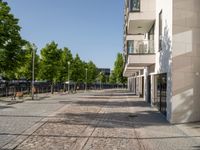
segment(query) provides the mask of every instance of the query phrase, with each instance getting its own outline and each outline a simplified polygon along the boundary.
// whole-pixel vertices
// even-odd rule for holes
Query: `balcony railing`
[[[140,0],[129,0],[129,11],[134,12],[139,12],[140,10]]]
[[[131,41],[127,41],[127,53],[130,54],[153,54],[155,53],[154,48],[154,40],[129,40]]]

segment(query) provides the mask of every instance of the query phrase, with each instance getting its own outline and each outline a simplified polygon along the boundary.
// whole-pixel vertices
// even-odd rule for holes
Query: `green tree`
[[[126,82],[126,78],[124,77],[123,76],[123,71],[124,61],[123,57],[121,53],[119,53],[118,52],[117,57],[114,64],[114,69],[111,75],[113,76],[111,76],[112,82],[115,81],[115,83],[124,83]]]
[[[60,82],[63,82],[68,80],[68,76],[69,72],[71,71],[67,68],[71,66],[68,66],[68,62],[70,62],[70,65],[73,61],[73,57],[71,52],[68,48],[64,47],[61,54],[60,65],[59,77],[58,77]],[[70,71],[68,72],[68,70],[69,70]]]
[[[100,82],[101,83],[106,83],[106,77],[104,73],[103,72],[99,72],[99,74],[97,76],[96,80]]]
[[[33,54],[35,55],[34,66],[34,75],[36,79],[38,77],[39,67],[39,59],[40,59],[38,55],[37,56],[36,51],[37,49],[35,45],[28,42],[25,46],[24,48],[25,52],[25,58],[23,62],[17,71],[16,74],[15,73],[17,79],[19,79],[23,77],[24,77],[28,80],[31,80],[32,78],[32,68],[33,62],[32,64],[33,58]]]
[[[112,71],[109,77],[109,83],[113,84],[116,83],[116,78],[113,71]]]
[[[54,42],[50,42],[52,43],[46,45],[41,51],[41,60],[40,67],[41,65],[40,74],[40,78],[44,80],[47,80],[51,82],[51,92],[53,95],[53,89],[54,85],[58,80],[59,82],[59,75],[60,67],[60,62],[62,51],[61,49],[58,49],[58,45]]]
[[[7,4],[7,3],[0,0],[0,71],[1,75],[5,76],[8,78],[14,78],[14,74],[23,61],[24,57],[24,53],[23,46],[26,42],[21,38],[20,33],[20,27],[18,24],[18,19],[15,18],[13,14],[10,13],[10,8]]]
[[[77,89],[77,84],[79,84],[85,81],[85,66],[83,62],[80,58],[78,54],[76,54],[76,55],[71,66],[70,71],[71,69],[71,74],[70,79],[74,81],[75,83],[75,89]]]
[[[90,61],[86,64],[87,72],[87,83],[94,83],[96,79],[97,75],[98,74],[96,65],[91,61]]]

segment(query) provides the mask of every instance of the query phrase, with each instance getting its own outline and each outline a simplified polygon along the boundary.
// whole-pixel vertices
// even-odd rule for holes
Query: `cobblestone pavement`
[[[2,102],[1,100],[0,105],[0,149],[9,143],[13,142],[13,140],[14,140],[22,134],[25,138],[29,135],[23,135],[24,134],[26,133],[26,130],[32,127],[34,130],[34,126],[35,124],[35,128],[41,124],[39,123],[42,119],[50,117],[49,116],[49,115],[63,107],[68,103],[70,103],[72,98],[73,98],[73,95],[69,98],[64,95],[55,95],[53,96],[49,94],[40,94],[36,100],[30,100],[30,98],[26,98],[26,101],[22,103],[12,103],[16,101],[14,101],[11,103],[10,99]],[[66,103],[61,103],[60,101],[64,101]]]
[[[71,150],[174,150],[178,149],[191,150],[195,150],[200,149],[199,134],[190,135],[184,126],[174,125],[169,124],[165,119],[163,115],[159,113],[156,109],[150,107],[147,103],[125,91],[113,91],[109,90],[105,91],[85,93],[73,95],[60,95],[37,102],[31,102],[32,112],[27,112],[30,116],[26,118],[22,117],[19,121],[16,116],[12,118],[17,126],[22,122],[22,124],[26,124],[26,130],[22,132],[22,127],[13,130],[14,126],[9,127],[10,131],[1,130],[2,137],[9,138],[6,136],[15,136],[16,138],[4,145],[1,149],[8,150],[12,149],[23,150],[41,150],[64,150],[62,149]],[[26,104],[28,108],[30,104],[26,101],[26,103],[17,105],[16,111],[19,111]],[[40,112],[43,107],[50,109],[48,113]],[[32,105],[37,105],[38,115],[35,111]],[[5,108],[8,110],[14,108]],[[45,106],[41,105],[45,102]]]

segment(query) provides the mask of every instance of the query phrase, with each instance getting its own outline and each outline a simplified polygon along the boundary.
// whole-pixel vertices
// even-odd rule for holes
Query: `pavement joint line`
[[[74,150],[82,150],[88,140],[91,136],[95,129],[95,127],[90,127],[90,125],[88,125],[82,133],[83,134],[85,135],[85,138],[81,139],[77,139],[75,145],[74,145],[69,149]],[[94,119],[96,120],[91,121],[91,124],[96,124],[94,125],[98,124],[99,120],[98,119]],[[96,116],[102,111],[102,107],[96,114]]]
[[[98,120],[95,126],[94,126],[92,131],[90,135],[89,134],[89,138],[88,136],[87,139],[83,146],[82,146],[81,150],[83,150],[83,149],[87,144],[89,140],[95,131],[99,124],[100,124],[101,120]],[[104,115],[105,115],[105,111],[102,111]]]
[[[7,138],[0,148],[6,145],[6,143],[11,145],[17,143],[17,137],[19,145],[14,145],[10,148],[5,148],[4,150],[18,149],[22,148],[29,149],[29,148],[40,149],[44,146],[47,149],[53,146],[55,150],[62,147],[71,149],[75,145],[79,145],[73,149],[75,150],[96,149],[118,149],[122,148],[143,150],[158,149],[199,149],[199,141],[200,137],[198,132],[200,124],[193,126],[174,124],[170,124],[157,109],[151,106],[144,100],[130,97],[128,92],[125,97],[116,100],[111,97],[112,93],[104,93],[110,96],[110,101],[108,97],[102,100],[103,105],[95,103],[93,110],[87,105],[80,105],[80,111],[78,107],[70,107],[78,105],[76,97],[69,99],[72,103],[66,102],[61,103],[49,111],[42,111],[42,113],[36,113],[36,117],[33,122],[23,128],[13,130],[17,126],[10,126],[12,131],[2,130],[0,136]],[[62,128],[56,124],[52,124],[50,127],[48,123],[55,123],[59,123],[71,124],[69,128],[63,126],[65,130],[71,129],[70,132],[62,133]],[[60,98],[54,97],[49,99],[59,102]],[[51,138],[55,138],[60,141],[53,143],[51,142]],[[77,130],[74,130],[73,125],[78,125]],[[134,115],[138,115],[138,117],[129,117],[130,114]],[[29,120],[29,118],[20,118],[23,121]],[[32,133],[29,129],[35,127],[35,129]],[[95,98],[89,101],[100,100]],[[119,102],[120,105],[115,105],[115,102]],[[78,111],[75,110],[71,112],[74,108],[78,108]],[[122,106],[120,107],[108,107],[110,106]],[[3,120],[7,118],[3,114]],[[66,106],[61,112],[58,111]],[[44,141],[40,141],[40,138],[45,139]],[[17,112],[12,114],[18,114],[22,114]],[[61,129],[61,133],[56,131]],[[195,131],[190,134],[190,130]],[[27,113],[23,113],[25,117]],[[35,116],[31,112],[30,115]],[[50,141],[46,141],[46,139],[50,139]],[[86,97],[84,101],[88,100]],[[39,127],[35,125],[42,125]],[[35,141],[34,145],[31,144]],[[52,115],[54,112],[56,115]],[[77,114],[77,118],[74,114]],[[18,118],[14,119],[18,121]],[[52,117],[47,117],[51,115]],[[29,131],[31,132],[26,134]]]
[[[139,150],[145,150],[146,149],[144,145],[140,139],[140,135],[136,130],[134,122],[132,120],[132,125],[135,136],[139,147]],[[128,101],[130,101],[128,96],[126,96],[126,101],[129,105],[131,103]],[[131,114],[131,108],[129,107],[128,109]],[[129,118],[128,118],[129,120],[131,119]]]
[[[83,150],[83,149],[87,144],[89,140],[92,136],[92,135],[96,129],[99,125],[99,124],[101,121],[101,120],[97,118],[98,119],[93,120],[91,123],[91,124],[95,124],[95,126],[93,127],[87,126],[83,133],[85,136],[86,134],[86,138],[81,139],[77,139],[76,143],[69,149],[74,150]],[[105,107],[104,109],[105,106],[102,106],[98,112],[97,111],[96,116],[100,113],[104,114],[105,117],[105,109],[104,111]],[[107,103],[110,101],[108,100],[106,103]],[[108,98],[111,99],[111,96]]]
[[[178,129],[185,137],[186,138],[191,138],[194,139],[192,140],[196,142],[194,143],[198,145],[199,144],[195,138],[195,136],[190,136],[186,133],[179,127],[177,125],[173,126]]]
[[[194,143],[197,145],[199,145],[199,142],[198,144],[196,139],[195,141],[195,136],[190,136],[187,134],[182,130],[178,127],[176,126],[173,125],[175,124],[170,124],[166,119],[166,123],[145,123],[141,121],[133,124],[137,126],[138,124],[141,125],[147,125],[145,124],[150,125],[159,125],[157,124],[161,125],[165,125],[170,126],[175,129],[179,131],[182,135],[183,136],[177,136],[171,137],[173,136],[168,137],[170,136],[166,136],[160,137],[161,136],[157,137],[154,137],[154,139],[161,139],[159,140],[165,139],[169,139],[173,138],[171,139],[175,138],[174,139],[178,138],[182,138],[187,139],[192,138]],[[150,108],[157,112],[161,115],[160,117],[164,116],[155,108],[153,107],[148,106],[150,107]],[[139,141],[140,139],[140,141],[144,139],[149,139],[147,138],[138,138]],[[128,96],[127,99],[128,100],[129,100]],[[149,143],[148,146],[150,146]],[[145,145],[144,148],[145,150]],[[135,135],[137,135],[136,133]]]
[[[105,122],[106,118],[105,117],[106,111],[105,110],[101,112],[103,112],[103,117],[102,118],[104,119],[99,119],[96,125],[97,126],[95,126],[93,131],[89,137],[88,139],[87,137],[87,140],[85,144],[84,145],[81,150],[83,150],[83,149],[87,144],[89,140],[92,136],[97,127],[99,127],[104,120]],[[112,95],[107,98],[109,98],[107,102],[105,103],[108,104],[109,104],[109,102],[113,96]],[[108,108],[105,106],[106,105],[102,106],[102,109]]]
[[[49,120],[49,118],[48,117],[53,117],[57,114],[61,112],[67,108],[68,106],[69,108],[69,104],[72,104],[72,102],[66,105],[63,105],[57,109],[57,110],[52,113],[46,116],[49,116],[46,118],[43,118],[38,121],[32,126],[21,133],[22,134],[17,137],[13,139],[1,147],[0,149],[15,149],[27,139],[33,134]],[[28,136],[23,136],[26,135]]]
[[[36,134],[38,135],[32,135],[30,136],[41,137],[62,137],[77,138],[88,138],[88,137],[92,138],[96,139],[94,138],[101,139],[105,138],[110,139],[138,139],[134,137],[132,138],[128,137],[128,138],[124,136],[87,136],[79,135],[81,136],[71,135],[53,135],[47,134],[49,135],[44,134],[46,135],[40,134]],[[149,139],[153,140],[153,139],[157,140],[158,139],[162,140],[163,138],[163,140],[168,139],[175,139],[182,138],[186,138],[188,137],[182,136],[164,136],[160,137],[160,136],[158,137],[142,137],[138,138],[141,140],[145,140]],[[191,136],[188,138],[192,137],[200,137],[198,136]],[[29,136],[29,134],[25,135],[24,133],[23,136]],[[20,134],[11,134],[14,135],[22,135]]]

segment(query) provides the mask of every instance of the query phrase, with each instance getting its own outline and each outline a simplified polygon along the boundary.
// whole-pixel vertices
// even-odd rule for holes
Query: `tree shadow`
[[[135,101],[129,101],[128,103],[125,101],[105,101],[101,100],[103,101],[98,100],[98,101],[97,100],[93,101],[77,101],[73,103],[84,106],[92,106],[107,107],[149,107],[149,103],[148,105],[147,103],[143,101],[139,101],[138,99],[138,101],[134,100]]]
[[[193,148],[193,150],[200,150],[200,146],[192,146]]]
[[[38,95],[34,97],[34,99],[31,98],[31,97],[25,100],[28,101],[39,101],[50,98],[50,96],[38,96]]]
[[[169,30],[168,23],[169,22],[165,21],[164,34],[162,40],[162,49],[159,54],[160,54],[159,59],[159,70],[158,74],[166,73],[167,75],[167,85],[166,94],[167,92],[166,99],[166,103],[165,105],[167,110],[166,112],[166,116],[169,121],[171,117],[170,115],[172,104],[171,105],[172,91],[172,75],[171,71],[172,67],[172,43],[171,34]]]
[[[0,109],[5,109],[9,108],[13,108],[15,107],[11,106],[3,105],[5,106],[0,106]]]
[[[111,96],[124,95],[130,95],[128,94],[132,95],[136,95],[134,94],[128,90],[127,89],[125,90],[120,90],[114,89],[112,90],[107,90],[105,94],[105,92],[101,92],[97,94],[98,93],[94,93],[93,95],[98,96],[104,95]]]
[[[200,5],[199,1],[190,1],[185,2],[173,1],[174,7],[173,30],[172,37],[173,35],[173,44],[172,67],[172,71],[173,89],[173,95],[171,95],[171,107],[172,121],[175,123],[182,123],[198,121],[200,120],[199,109],[199,103],[200,105],[199,98],[200,94],[199,93],[200,81],[199,70],[200,66],[199,44],[199,40],[197,35],[199,26],[189,25],[190,24],[196,24],[192,21],[196,20],[196,15],[195,10],[187,10],[188,5]],[[184,25],[184,21],[189,22]],[[185,9],[187,11],[181,11]]]
[[[156,111],[140,111],[142,112],[132,113],[121,112],[103,113],[61,113],[57,115],[57,117],[62,119],[53,119],[48,121],[48,122],[53,123],[60,123],[74,125],[88,125],[92,127],[107,128],[134,128],[132,127],[138,128],[142,127],[155,125],[160,126],[158,125],[172,126],[166,121],[165,117],[158,112]]]

